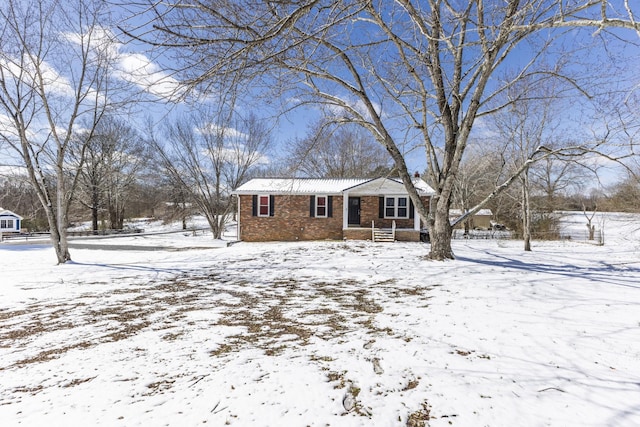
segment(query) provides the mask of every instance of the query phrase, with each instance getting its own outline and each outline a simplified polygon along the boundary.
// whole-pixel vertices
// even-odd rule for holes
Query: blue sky
[[[609,30],[597,32],[592,29],[561,29],[544,33],[540,33],[518,46],[494,76],[494,82],[502,76],[502,71],[509,69],[516,69],[530,60],[535,51],[547,37],[561,32],[565,34],[559,42],[555,42],[545,56],[545,61],[551,65],[565,54],[567,50],[575,50],[570,59],[572,64],[565,68],[580,78],[592,74],[599,87],[588,88],[592,94],[615,87],[622,88],[626,91],[632,91],[640,85],[640,50],[638,46],[640,42],[640,35],[628,30]],[[304,137],[308,124],[318,117],[318,110],[310,107],[288,112],[285,116],[278,116],[278,111],[274,108],[281,103],[275,101],[268,105],[250,105],[246,107],[274,121],[278,117],[274,137],[279,144],[284,145],[293,138]],[[156,82],[152,90],[158,90],[173,84],[172,77],[163,75],[163,62],[166,58],[158,57],[150,60],[145,51],[145,46],[136,43],[122,46],[123,55],[127,51],[126,62],[134,69],[140,70],[137,78],[143,81]],[[592,130],[598,127],[598,123],[580,122],[585,116],[585,111],[592,111],[585,97],[576,96],[567,105],[566,114],[567,130],[574,126],[574,135],[586,138]],[[424,151],[417,149],[406,154],[408,170],[424,171],[426,165]],[[474,128],[474,134],[480,138],[491,132],[489,119],[479,119]],[[159,104],[152,109],[163,119],[168,109]],[[184,105],[173,106],[170,115],[185,110]],[[130,19],[124,22],[130,27],[144,22]],[[143,75],[148,71],[154,71],[154,77],[148,78]],[[260,90],[256,88],[247,88],[247,93]],[[622,2],[614,2],[621,11]],[[600,39],[606,39],[606,43],[602,43]]]
[[[168,103],[160,97],[167,94],[178,85],[177,79],[166,71],[168,65],[174,65],[171,58],[164,57],[150,51],[146,45],[128,40],[128,43],[114,43],[113,50],[118,59],[114,72],[122,79],[146,91],[151,102],[143,104],[138,108],[135,115],[129,117],[142,128],[146,117],[152,116],[157,123],[165,122],[168,118],[178,115],[192,107],[182,102]],[[606,71],[598,79],[603,88],[619,86],[629,91],[637,90],[640,84],[640,51],[638,47],[640,36],[630,31],[616,30],[611,33],[621,39],[604,34],[607,38],[606,51],[603,46],[583,48],[573,59],[586,61],[585,65],[573,65],[574,71],[585,74]],[[287,141],[305,136],[308,125],[318,117],[318,110],[314,108],[297,109],[281,116],[275,107],[282,104],[276,101],[268,105],[239,105],[239,110],[252,110],[274,122],[274,138],[281,147],[280,152],[285,152]],[[590,45],[601,36],[590,30],[569,30],[569,37],[565,37],[565,44],[571,47],[581,44]],[[409,171],[423,171],[426,166],[424,153],[420,148],[405,154]],[[531,45],[523,43],[510,57],[504,68],[514,67],[528,60],[531,56]],[[479,119],[474,128],[475,135],[482,137],[491,133],[489,120]],[[584,130],[585,124],[579,122],[575,111],[567,111],[567,120],[576,126],[576,135]],[[575,98],[576,111],[585,107],[580,98]],[[113,27],[112,31],[123,41],[128,39]],[[554,55],[560,55],[552,52],[548,57],[548,61],[553,61]],[[257,88],[247,88],[247,95],[253,90],[257,92]],[[122,21],[130,26],[134,20]],[[58,70],[62,75],[65,70]],[[594,128],[599,125],[593,122]],[[117,13],[124,13],[121,9]]]

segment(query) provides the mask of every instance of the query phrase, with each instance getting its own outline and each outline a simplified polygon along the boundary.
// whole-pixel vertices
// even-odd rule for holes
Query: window
[[[408,216],[407,198],[403,197],[399,198],[398,197],[397,204],[398,204],[397,211],[397,217],[402,218],[407,218]]]
[[[327,217],[327,196],[316,196],[316,212],[315,216],[318,217]]]
[[[395,213],[395,203],[396,199],[392,197],[387,197],[385,200],[385,217],[388,218],[392,218],[396,216]]]
[[[333,203],[333,196],[319,195],[311,195],[309,201],[309,213],[310,217],[329,218],[333,216],[332,207]]]
[[[2,219],[4,220],[0,220],[0,228],[3,229],[13,229],[14,227],[13,223],[13,219]]]
[[[275,212],[275,199],[274,195],[252,195],[252,216],[267,217],[273,217]]]
[[[258,207],[258,216],[264,216],[262,217],[270,216],[270,197],[267,195],[260,195],[258,198],[259,202]]]
[[[385,207],[384,214],[385,218],[409,218],[410,215],[408,197],[385,197]]]

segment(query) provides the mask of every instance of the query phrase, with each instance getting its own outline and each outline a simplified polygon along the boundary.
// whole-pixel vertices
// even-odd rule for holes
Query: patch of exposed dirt
[[[19,369],[53,360],[73,351],[80,351],[107,343],[125,341],[146,332],[156,332],[159,339],[168,342],[178,342],[189,334],[191,328],[211,328],[222,337],[218,345],[207,350],[211,358],[223,358],[245,349],[259,349],[269,356],[277,356],[289,350],[306,346],[314,338],[327,341],[336,340],[342,344],[352,332],[363,332],[371,344],[380,336],[411,340],[404,332],[381,326],[380,317],[385,315],[383,299],[412,298],[428,299],[431,287],[404,288],[393,280],[366,283],[354,280],[340,282],[322,281],[297,274],[295,270],[280,276],[251,281],[255,271],[249,264],[253,260],[232,260],[232,270],[228,265],[195,274],[185,274],[172,280],[125,285],[108,293],[84,294],[75,301],[70,299],[61,302],[39,301],[18,310],[0,310],[0,347],[18,349],[18,356],[4,366],[0,366],[0,370]],[[348,412],[370,417],[372,411],[360,402],[359,391],[347,372],[329,355],[314,355],[308,360],[326,373],[327,381],[345,392],[351,401]],[[170,392],[176,380],[166,375],[148,384],[143,394],[147,396]],[[430,417],[427,404],[409,415],[410,426],[424,426]],[[78,375],[54,386],[71,388],[92,381],[95,377]],[[39,393],[44,386],[31,384],[13,389],[13,393]],[[404,388],[404,392],[417,388],[420,381],[412,378]],[[382,362],[371,354],[374,365]],[[39,346],[34,350],[30,345],[37,341]],[[375,372],[382,376],[383,371],[379,369]],[[136,347],[134,351],[146,351]],[[270,254],[275,258],[281,254]]]

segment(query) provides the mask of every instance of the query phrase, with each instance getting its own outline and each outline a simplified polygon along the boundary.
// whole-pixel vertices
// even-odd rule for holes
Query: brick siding
[[[252,195],[240,195],[240,239],[248,242],[269,241],[325,240],[342,240],[342,211],[343,205],[341,196],[333,196],[333,216],[328,218],[316,218],[310,216],[310,196],[306,195],[296,196],[280,195],[274,195],[274,216],[270,217],[253,216],[252,202]]]
[[[333,216],[328,218],[316,218],[310,216],[310,195],[274,195],[274,216],[265,217],[253,216],[253,200],[252,195],[239,195],[240,209],[240,239],[249,242],[272,241],[324,240],[361,239],[371,239],[370,227],[373,220],[377,228],[391,228],[394,219],[379,218],[379,196],[362,196],[360,209],[361,227],[370,230],[362,230],[352,229],[343,231],[343,196],[333,196]],[[419,232],[412,230],[414,226],[414,218],[409,219],[395,219],[397,229],[409,229],[397,231],[397,240],[412,241],[419,241]],[[423,197],[424,202],[428,204],[429,197]]]

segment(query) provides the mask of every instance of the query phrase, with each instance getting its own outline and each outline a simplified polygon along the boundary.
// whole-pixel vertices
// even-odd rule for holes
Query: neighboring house
[[[419,217],[402,183],[396,179],[386,178],[364,179],[294,179],[254,179],[237,188],[233,193],[238,196],[238,240],[250,241],[340,240],[344,239],[367,240],[388,240],[419,241],[421,225]],[[434,192],[421,178],[414,178],[414,185],[427,207]]]
[[[22,217],[8,210],[0,208],[0,235],[3,233],[11,233],[20,232],[21,227]]]
[[[469,229],[481,229],[486,230],[491,228],[492,212],[490,209],[481,209],[469,219]],[[450,209],[449,214],[450,220],[454,220],[462,215],[462,211],[458,209]],[[463,228],[465,223],[460,223],[456,225],[456,228]]]

